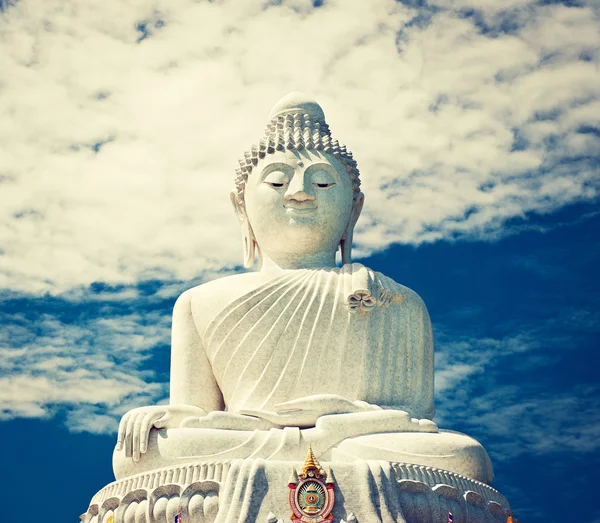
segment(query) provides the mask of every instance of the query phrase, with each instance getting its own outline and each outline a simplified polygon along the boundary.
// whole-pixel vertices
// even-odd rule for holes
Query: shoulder
[[[180,302],[185,303],[195,303],[199,301],[204,301],[222,295],[236,294],[240,289],[244,289],[252,285],[258,280],[257,273],[250,273],[244,273],[236,274],[212,280],[189,289],[182,293],[177,300],[176,305]]]
[[[421,310],[427,310],[424,302],[420,296],[413,290],[395,281],[382,273],[376,271],[372,271],[374,280],[378,282],[381,288],[391,292],[395,299],[392,300],[397,303]]]
[[[257,273],[250,272],[228,276],[210,281],[187,290],[180,295],[175,303],[173,315],[178,316],[191,313],[200,332],[203,332],[212,319],[230,303],[256,287],[260,281]]]

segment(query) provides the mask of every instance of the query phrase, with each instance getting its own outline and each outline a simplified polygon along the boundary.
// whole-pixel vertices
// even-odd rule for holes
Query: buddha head
[[[264,137],[243,156],[236,171],[236,191],[231,193],[231,199],[241,226],[244,252],[244,267],[252,267],[258,254],[259,264],[263,255],[276,258],[325,253],[334,256],[337,249],[341,250],[342,263],[350,263],[353,232],[364,202],[364,196],[360,190],[359,171],[351,153],[332,138],[321,107],[301,93],[291,93],[279,101],[271,111]]]

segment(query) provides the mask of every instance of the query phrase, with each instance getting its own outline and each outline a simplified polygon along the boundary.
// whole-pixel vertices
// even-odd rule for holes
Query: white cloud
[[[439,3],[428,24],[407,24],[419,11],[391,0],[331,0],[314,9],[310,1],[285,1],[271,6],[248,0],[197,2],[190,0],[91,3],[78,0],[22,0],[0,15],[0,69],[3,73],[0,91],[0,287],[26,292],[65,291],[96,281],[125,284],[149,278],[189,279],[241,263],[237,224],[227,201],[236,159],[262,132],[270,106],[286,92],[300,89],[314,95],[323,105],[335,135],[353,151],[360,165],[367,199],[356,240],[362,255],[399,241],[416,243],[460,236],[477,238],[497,236],[504,220],[534,211],[542,213],[597,195],[597,166],[581,157],[597,158],[598,134],[577,132],[584,126],[597,126],[600,119],[599,18],[591,7],[538,6],[515,0],[498,12],[499,2],[475,3],[489,24],[509,15],[519,22],[514,32],[493,38],[481,34],[472,17],[460,18],[452,10],[471,6],[467,1]],[[516,130],[526,145],[513,149]],[[539,115],[550,111],[555,117],[540,121]]]
[[[533,336],[525,334],[500,339],[490,338],[462,337],[455,333],[449,334],[440,329],[436,334],[436,394],[447,400],[446,396],[456,390],[464,390],[465,385],[474,377],[485,372],[491,366],[495,365],[501,358],[533,349],[537,344]]]
[[[598,393],[598,389],[589,390],[579,387],[568,394],[541,394],[534,396],[525,395],[515,387],[498,387],[497,390],[475,400],[472,404],[471,414],[474,418],[465,423],[490,436],[501,436],[501,442],[496,441],[490,452],[495,459],[502,460],[513,459],[524,454],[537,455],[558,452],[568,452],[580,454],[596,452],[599,448],[600,425]]]
[[[84,319],[77,323],[60,321],[48,315],[29,319],[19,313],[2,317],[3,328],[0,332],[0,419],[11,419],[15,417],[51,417],[58,412],[66,412],[66,424],[72,431],[115,432],[119,418],[128,409],[146,404],[155,404],[167,397],[167,384],[159,381],[153,371],[144,369],[144,363],[151,355],[151,349],[168,344],[170,325],[170,316],[151,312],[142,317],[138,315],[115,316],[108,319]]]
[[[511,460],[524,454],[535,455],[563,452],[582,454],[596,452],[600,447],[600,404],[597,387],[582,384],[567,393],[550,390],[543,384],[538,371],[534,383],[528,379],[534,372],[556,363],[558,356],[547,348],[553,345],[570,345],[574,340],[552,334],[544,336],[543,331],[553,332],[550,324],[527,333],[501,339],[460,337],[438,328],[436,352],[436,400],[438,412],[436,421],[442,428],[458,428],[485,442],[493,439],[493,445],[485,445],[494,461]],[[578,320],[572,312],[565,311],[564,317],[551,320],[553,325],[560,320],[567,322],[570,329],[595,329],[598,323],[596,318],[585,317]],[[505,381],[503,377],[508,368],[512,369],[510,378]]]

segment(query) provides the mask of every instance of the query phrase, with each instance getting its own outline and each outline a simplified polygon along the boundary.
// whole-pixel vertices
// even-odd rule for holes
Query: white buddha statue
[[[258,271],[218,279],[186,291],[177,300],[173,315],[170,404],[133,409],[122,418],[113,463],[117,479],[156,468],[193,461],[261,458],[269,460],[302,461],[309,444],[321,461],[383,460],[427,465],[455,472],[489,484],[493,476],[490,461],[481,445],[466,435],[439,430],[433,420],[433,345],[430,320],[425,305],[415,292],[351,260],[352,235],[364,202],[357,165],[345,147],[333,140],[320,105],[297,92],[280,100],[272,110],[264,138],[241,159],[231,199],[241,225],[246,268],[258,263]],[[341,249],[342,267],[336,267],[336,250]]]

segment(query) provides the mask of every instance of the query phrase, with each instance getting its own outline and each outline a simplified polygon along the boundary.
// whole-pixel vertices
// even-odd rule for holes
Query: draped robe
[[[113,464],[117,478],[183,462],[246,459],[301,461],[309,444],[325,460],[375,459],[443,468],[487,483],[493,478],[491,463],[483,447],[473,439],[455,432],[439,431],[434,423],[427,421],[433,418],[433,346],[430,320],[425,305],[415,292],[357,263],[338,268],[288,271],[256,286],[245,286],[248,290],[236,289],[237,298],[223,298],[221,311],[209,310],[215,294],[195,295],[209,315],[196,333],[200,336],[204,374],[206,390],[218,387],[228,413],[215,411],[204,417],[192,418],[180,427],[151,432],[147,452],[135,463],[122,451],[115,451]],[[275,404],[319,394],[335,394],[352,401],[359,400],[391,410],[374,409],[348,414],[322,415],[316,422],[316,427],[301,429],[292,423],[260,428],[246,424],[253,416],[239,416],[240,411],[273,411]],[[193,358],[184,366],[194,373]]]
[[[350,400],[362,400],[372,404],[407,411],[412,417],[432,419],[434,413],[433,398],[433,346],[430,320],[425,305],[416,293],[386,277],[359,264],[347,264],[342,267],[313,270],[306,269],[287,272],[261,285],[227,305],[210,323],[203,334],[203,346],[229,412],[238,412],[243,409],[273,410],[273,406],[279,403],[316,394],[336,394]]]

